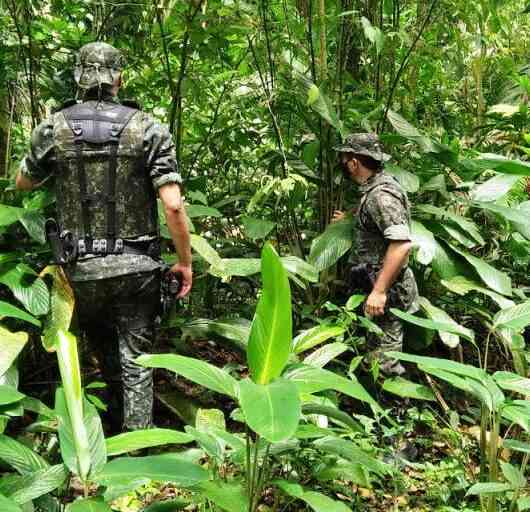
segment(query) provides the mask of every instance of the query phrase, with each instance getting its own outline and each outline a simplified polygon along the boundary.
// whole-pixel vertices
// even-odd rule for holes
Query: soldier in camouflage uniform
[[[356,182],[362,195],[357,213],[359,224],[359,242],[356,263],[361,264],[363,269],[369,269],[369,293],[364,306],[365,313],[375,321],[385,334],[381,337],[369,332],[367,339],[370,350],[380,363],[380,369],[386,374],[401,374],[404,370],[399,362],[383,357],[383,353],[390,350],[402,351],[404,328],[400,319],[391,314],[388,309],[393,307],[412,313],[418,310],[418,290],[412,270],[408,266],[408,258],[411,247],[410,220],[410,206],[405,192],[394,178],[384,171],[383,164],[391,157],[384,150],[376,134],[362,133],[349,135],[342,145],[335,148],[340,154],[341,164],[346,177]],[[335,212],[335,219],[341,219],[343,212]]]
[[[170,271],[180,275],[182,284],[178,297],[188,295],[192,284],[191,255],[188,227],[180,191],[181,178],[176,167],[174,144],[167,128],[132,102],[120,103],[117,98],[124,61],[122,53],[106,43],[90,43],[81,48],[74,73],[82,101],[70,101],[38,126],[32,134],[31,146],[17,177],[17,188],[27,190],[51,182],[56,193],[58,229],[69,231],[72,235],[76,258],[65,266],[76,296],[76,307],[79,326],[87,334],[91,348],[102,354],[105,379],[115,381],[120,374],[123,387],[123,427],[130,430],[149,427],[152,423],[153,388],[152,370],[135,365],[134,360],[153,346],[155,321],[159,312],[161,271],[157,203],[157,192],[163,205],[169,230],[178,255],[178,261]]]

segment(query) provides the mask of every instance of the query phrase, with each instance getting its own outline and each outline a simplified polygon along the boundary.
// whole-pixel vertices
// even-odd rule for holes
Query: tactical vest
[[[56,180],[57,216],[61,229],[70,231],[78,239],[88,242],[87,252],[91,252],[93,240],[100,240],[107,245],[107,252],[112,252],[116,241],[146,235],[158,236],[158,218],[156,196],[145,162],[143,143],[144,136],[142,117],[137,109],[115,103],[105,102],[87,102],[68,107],[54,114],[54,135],[57,164]]]

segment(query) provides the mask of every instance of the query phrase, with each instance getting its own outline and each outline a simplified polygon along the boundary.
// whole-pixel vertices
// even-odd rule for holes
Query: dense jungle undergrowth
[[[126,1],[0,0],[0,508],[1,512],[258,511],[529,511],[530,384],[525,330],[530,323],[530,188],[529,75],[530,6],[526,0],[192,0]],[[71,291],[61,269],[49,265],[50,253],[44,237],[44,219],[53,215],[55,200],[47,186],[30,193],[17,192],[13,182],[33,128],[75,92],[72,70],[78,48],[97,39],[122,49],[128,60],[122,97],[135,98],[146,110],[168,124],[174,137],[192,231],[195,279],[192,295],[161,323],[158,346],[138,364],[157,368],[155,429],[114,435],[107,410],[116,406],[92,350],[76,333]],[[395,311],[407,324],[406,353],[396,354],[407,367],[406,378],[385,379],[365,358],[364,332],[376,328],[362,313],[363,296],[343,297],[340,286],[355,246],[355,220],[329,224],[334,209],[355,210],[358,197],[355,188],[343,182],[332,146],[350,131],[377,131],[393,158],[386,168],[407,191],[413,205],[414,269],[421,293],[421,311],[415,315]],[[167,228],[162,226],[168,260],[172,259]]]

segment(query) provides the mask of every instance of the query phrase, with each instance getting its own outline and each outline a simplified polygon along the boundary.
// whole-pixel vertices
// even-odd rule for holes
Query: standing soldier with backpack
[[[400,375],[405,371],[399,361],[385,357],[384,351],[402,351],[404,328],[402,321],[388,310],[393,307],[411,313],[419,310],[417,285],[412,271],[408,266],[408,258],[412,246],[410,228],[410,206],[405,192],[396,180],[384,171],[384,163],[389,159],[377,135],[369,133],[350,134],[342,144],[334,149],[338,152],[345,179],[354,181],[358,185],[361,196],[358,211],[359,231],[358,252],[355,263],[348,276],[351,291],[361,291],[367,294],[364,311],[384,331],[380,337],[368,332],[367,341],[372,354],[379,362],[381,371],[385,374]],[[335,220],[343,218],[343,212],[336,211]]]
[[[181,178],[176,165],[174,145],[168,128],[130,102],[121,103],[116,96],[122,84],[123,54],[104,42],[86,44],[79,51],[75,73],[81,100],[68,102],[33,131],[30,149],[21,166],[16,183],[20,190],[30,190],[51,180],[56,194],[57,222],[50,225],[49,236],[56,258],[63,263],[75,293],[79,326],[87,335],[91,348],[99,352],[104,360],[103,367],[107,382],[120,374],[123,387],[123,427],[130,430],[150,427],[152,423],[153,391],[152,370],[135,364],[134,359],[152,348],[160,303],[161,273],[157,194],[163,206],[168,226],[178,257],[170,272],[182,282],[177,298],[185,297],[191,291],[192,281],[190,238],[180,189]]]

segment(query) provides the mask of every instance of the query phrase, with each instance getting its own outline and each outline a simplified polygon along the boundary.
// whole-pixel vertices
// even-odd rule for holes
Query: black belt
[[[160,257],[160,245],[158,240],[148,241],[128,241],[121,239],[96,239],[84,238],[77,241],[77,255],[81,258],[87,255],[100,256],[126,254],[143,255],[147,255],[154,258]]]

